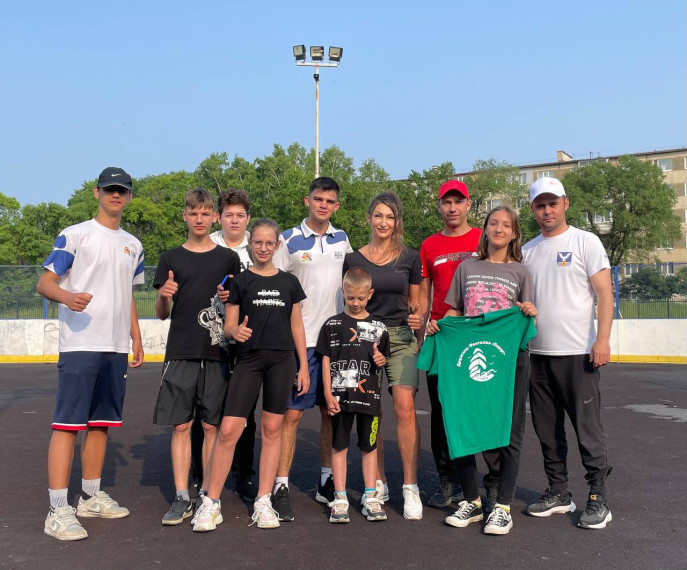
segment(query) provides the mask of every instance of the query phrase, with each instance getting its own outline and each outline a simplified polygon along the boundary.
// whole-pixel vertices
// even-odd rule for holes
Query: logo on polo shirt
[[[571,264],[572,260],[572,252],[557,252],[557,263],[559,266],[564,267]]]
[[[308,252],[304,252],[302,255],[301,261],[306,262],[310,262],[312,261],[312,257],[310,253]]]
[[[125,246],[123,250],[124,253],[129,256],[134,257],[136,256],[136,252],[131,250],[130,249],[130,248]]]
[[[343,259],[344,257],[343,252],[339,251],[335,251],[337,252],[334,252],[334,258],[337,259]]]

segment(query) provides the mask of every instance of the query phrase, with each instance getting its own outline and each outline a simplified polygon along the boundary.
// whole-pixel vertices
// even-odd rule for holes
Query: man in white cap
[[[542,233],[523,246],[523,262],[532,275],[535,287],[534,301],[538,309],[537,335],[530,343],[532,374],[530,389],[530,406],[533,424],[541,445],[549,487],[539,500],[527,508],[530,516],[547,517],[556,513],[575,512],[575,505],[568,490],[567,443],[564,422],[566,412],[577,434],[579,450],[590,490],[586,507],[577,524],[582,528],[600,529],[613,519],[606,502],[606,480],[611,471],[608,461],[601,416],[599,368],[610,361],[609,341],[613,316],[613,298],[608,257],[598,236],[568,225],[564,216],[570,204],[563,185],[556,178],[541,178],[530,186],[531,208]],[[594,325],[594,297],[597,301],[598,332]]]

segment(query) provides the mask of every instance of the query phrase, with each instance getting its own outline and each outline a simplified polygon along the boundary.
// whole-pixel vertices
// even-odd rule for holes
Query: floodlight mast
[[[305,45],[301,44],[293,47],[293,54],[295,58],[297,66],[308,67],[314,67],[315,93],[315,178],[320,176],[319,132],[319,81],[320,77],[319,73],[320,67],[328,67],[333,68],[338,67],[343,53],[343,48],[330,46],[328,52],[328,62],[322,61],[324,57],[324,46],[310,46],[310,50],[311,62],[306,61],[306,56]]]

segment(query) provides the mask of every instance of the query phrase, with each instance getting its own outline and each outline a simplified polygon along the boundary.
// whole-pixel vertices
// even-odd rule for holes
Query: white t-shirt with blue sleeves
[[[86,351],[128,353],[130,348],[132,285],[144,283],[144,256],[142,244],[137,238],[122,229],[112,230],[93,220],[67,227],[57,237],[53,250],[42,266],[59,276],[58,283],[61,288],[74,293],[86,292],[94,295],[83,312],[74,312],[64,305],[59,304],[59,352]]]
[[[340,289],[342,281],[342,271],[345,255],[353,251],[345,231],[333,227],[330,223],[324,234],[319,235],[308,227],[305,218],[300,225],[283,232],[280,237],[280,246],[275,253],[273,262],[276,267],[297,277],[307,297],[301,304],[307,347],[312,348],[316,346],[320,330],[326,319],[340,312],[343,306],[343,301]]]

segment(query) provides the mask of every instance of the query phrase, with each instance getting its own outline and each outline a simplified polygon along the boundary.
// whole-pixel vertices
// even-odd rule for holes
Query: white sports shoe
[[[380,480],[376,480],[376,495],[382,504],[389,501],[389,491],[387,483]]]
[[[202,501],[195,514],[192,520],[194,532],[206,532],[215,530],[217,525],[221,524],[224,521],[221,513],[221,505],[219,501],[215,503],[206,495],[201,495]]]
[[[423,513],[422,511],[423,507],[420,497],[419,490],[415,490],[405,484],[402,489],[404,501],[404,518],[410,520],[418,520],[422,519]]]
[[[277,512],[273,509],[271,501],[271,495],[267,494],[262,496],[254,502],[254,510],[252,518],[253,523],[257,523],[258,528],[263,528],[267,529],[276,528],[280,526],[279,518]]]
[[[110,497],[105,491],[99,491],[86,501],[80,496],[76,512],[79,517],[93,517],[114,519],[127,517],[130,514],[127,508],[119,506],[117,502]]]
[[[45,534],[64,541],[82,540],[88,537],[88,533],[79,522],[75,515],[75,509],[70,506],[64,506],[51,509],[46,519],[44,529]]]

